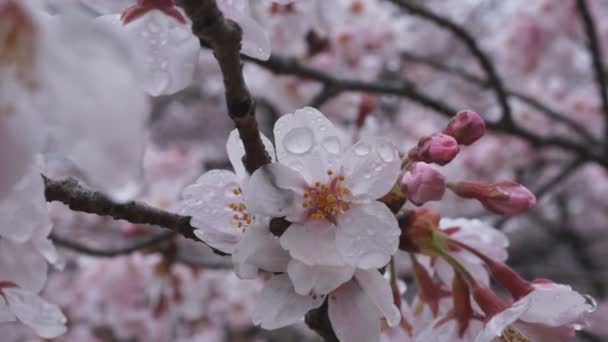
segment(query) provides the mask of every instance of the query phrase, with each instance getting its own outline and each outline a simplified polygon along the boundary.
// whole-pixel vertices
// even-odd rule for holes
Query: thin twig
[[[118,203],[114,201],[108,196],[100,192],[89,190],[79,184],[75,179],[71,178],[60,180],[53,180],[42,175],[45,185],[45,195],[48,202],[58,201],[63,203],[73,210],[103,216],[109,216],[118,220],[124,220],[132,223],[154,225],[166,228],[177,234],[190,239],[202,242],[194,233],[195,227],[190,225],[190,217],[180,215],[159,209],[137,201],[131,201],[123,203]]]
[[[598,37],[596,25],[587,4],[587,0],[577,0],[577,8],[583,24],[587,37],[587,43],[592,60],[594,72],[594,77],[596,81],[597,89],[601,100],[602,110],[604,114],[604,120],[605,130],[604,134],[605,152],[608,156],[608,80],[604,76],[606,73],[603,62],[602,49],[600,41]]]
[[[263,165],[270,162],[270,158],[262,142],[255,117],[255,103],[246,85],[242,71],[242,64],[240,54],[242,35],[242,30],[237,23],[224,17],[215,0],[182,0],[181,4],[188,16],[192,21],[192,31],[201,41],[201,46],[208,46],[212,49],[221,69],[224,82],[226,101],[229,114],[239,132],[246,153],[243,161],[248,172],[252,173]]]

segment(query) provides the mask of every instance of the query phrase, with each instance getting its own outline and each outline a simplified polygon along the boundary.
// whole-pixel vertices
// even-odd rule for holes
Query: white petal
[[[47,208],[46,200],[44,196],[44,185],[40,174],[40,170],[36,163],[32,163],[28,171],[13,188],[10,194],[3,199],[0,199],[0,236],[18,242],[24,242],[30,239],[34,235],[38,236],[46,230],[52,225]]]
[[[380,138],[374,139],[364,139],[349,148],[342,157],[342,167],[345,173],[345,180],[342,184],[347,187],[356,198],[365,199],[377,199],[385,195],[392,189],[396,182],[400,171],[400,159],[394,146],[388,139]]]
[[[268,220],[258,220],[250,226],[245,232],[241,240],[236,246],[232,255],[234,263],[244,263],[253,265],[265,271],[272,272],[285,272],[287,269],[287,265],[290,259],[289,253],[282,248],[277,237],[273,236],[268,227]]]
[[[401,318],[400,312],[396,305],[394,304],[392,291],[388,282],[377,270],[373,269],[374,270],[357,270],[355,277],[359,285],[365,294],[371,299],[382,314],[386,319],[389,326],[394,326],[400,322]]]
[[[304,189],[305,182],[299,174],[291,169],[279,163],[273,163],[261,167],[252,175],[247,185],[245,193],[247,206],[252,213],[265,215],[273,217],[286,217],[290,221],[298,220],[302,217],[304,210],[302,206],[303,201],[302,197]]]
[[[245,263],[239,263],[235,262],[234,265],[234,270],[236,275],[241,279],[256,279],[258,276],[258,267],[254,265]]]
[[[34,293],[17,288],[9,288],[4,290],[10,308],[19,320],[30,327],[35,330],[38,335],[44,338],[54,338],[65,333],[67,329],[65,325],[67,321],[58,306],[47,302]]]
[[[329,318],[333,328],[337,336],[340,341],[357,342],[372,342],[379,341],[380,337],[380,315],[375,305],[364,293],[356,282],[352,281],[345,284],[332,293],[329,298],[328,308]]]
[[[47,272],[48,266],[43,256],[39,254],[31,243],[15,243],[5,239],[0,239],[0,279],[4,281],[9,281],[14,283],[23,288],[36,293],[42,289],[47,279]]]
[[[507,249],[509,242],[507,236],[502,232],[482,221],[476,219],[456,218],[458,219],[442,218],[440,222],[440,228],[444,229],[454,227],[461,228],[449,237],[473,247],[494,260],[503,261],[507,259]],[[478,258],[468,253],[461,253],[467,256],[470,261],[478,261]]]
[[[498,336],[511,324],[518,320],[523,313],[529,308],[529,301],[525,300],[521,300],[516,302],[507,309],[491,318],[477,336],[474,342],[485,342],[492,341],[494,337]]]
[[[367,269],[374,268],[379,268],[385,265],[389,262],[390,258],[397,250],[399,242],[399,236],[400,232],[397,221],[393,213],[383,204],[374,200],[373,202],[352,207],[338,217],[338,229],[336,235],[336,244],[338,251],[347,262],[359,268]]]
[[[227,253],[232,253],[236,244],[241,240],[245,226],[239,228],[238,224],[247,225],[243,220],[234,220],[234,215],[243,215],[229,206],[233,204],[240,204],[245,202],[242,193],[238,191],[240,185],[234,173],[224,170],[212,170],[202,175],[194,184],[185,188],[182,194],[183,199],[178,206],[180,213],[192,217],[191,224],[198,229],[194,232],[199,238],[215,248]]]
[[[260,25],[256,21],[251,18],[250,10],[248,5],[248,1],[238,0],[222,0],[217,2],[224,15],[229,18],[237,22],[243,31],[243,36],[241,52],[251,57],[263,60],[267,60],[270,56],[270,42],[266,33]]]
[[[291,282],[286,274],[274,276],[267,282],[258,298],[255,310],[253,314],[253,322],[265,329],[275,329],[295,323],[302,319],[308,311],[321,305],[325,298],[317,297],[314,299],[310,296],[303,296],[295,293]]]
[[[16,319],[16,317],[12,312],[6,302],[4,298],[0,294],[0,323],[14,322]]]
[[[490,278],[488,272],[483,265],[478,262],[472,263],[467,260],[460,257],[460,253],[456,253],[454,256],[474,278],[482,284],[488,286]],[[445,285],[446,284],[451,289],[454,273],[453,268],[446,262],[442,259],[436,259],[435,262],[434,267],[438,275]]]
[[[519,319],[531,323],[538,323],[556,327],[573,322],[583,314],[591,309],[590,305],[586,303],[586,298],[577,292],[572,290],[570,286],[552,283],[553,284],[534,284],[535,290],[527,296],[530,303],[528,309]]]
[[[342,266],[346,264],[343,259],[339,254],[336,248],[336,227],[324,220],[309,220],[302,224],[296,223],[292,223],[280,238],[281,246],[288,251],[292,257],[306,264],[312,265]]]
[[[228,156],[234,170],[238,178],[242,180],[248,178],[248,173],[245,168],[243,164],[242,159],[245,154],[244,146],[237,129],[234,129],[230,134],[227,141],[226,147]],[[274,147],[269,139],[261,133],[260,134],[261,139],[264,144],[265,148],[274,163],[275,157]]]
[[[307,265],[293,258],[288,265],[288,274],[294,286],[295,290],[298,294],[305,295],[313,294],[320,295],[326,295],[342,284],[352,279],[354,272],[354,268],[346,266],[337,266]]]
[[[326,176],[327,169],[331,168],[336,171],[339,156],[342,151],[342,143],[338,132],[332,123],[319,111],[309,106],[298,110],[293,114],[287,114],[283,116],[275,123],[274,130],[277,158],[279,162],[301,173],[304,178],[310,183],[323,180]]]

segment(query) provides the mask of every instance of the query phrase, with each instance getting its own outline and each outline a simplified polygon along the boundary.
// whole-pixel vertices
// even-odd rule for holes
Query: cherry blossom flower
[[[435,163],[441,165],[445,165],[454,159],[460,150],[458,143],[454,138],[446,134],[440,133],[437,133],[420,139],[416,147],[413,148],[409,151],[408,156],[412,161],[421,161],[429,163]]]
[[[233,20],[239,24],[243,30],[243,35],[241,52],[249,56],[262,60],[266,60],[270,57],[271,49],[270,41],[266,32],[251,16],[251,10],[249,6],[249,1],[245,0],[219,0],[217,3],[224,15],[228,18]]]
[[[448,184],[448,188],[462,198],[473,198],[478,200],[487,210],[504,215],[515,215],[528,210],[536,204],[536,198],[531,192],[522,185],[511,181],[505,181],[492,184],[486,184],[478,182],[463,181]]]
[[[340,341],[367,342],[379,341],[381,333],[381,322],[385,321],[389,326],[394,326],[399,323],[401,316],[399,311],[392,301],[391,289],[387,282],[377,270],[357,270],[352,280],[346,282],[327,295],[329,319],[337,336]],[[307,295],[298,294],[286,274],[274,276],[268,281],[259,297],[258,302],[254,315],[254,322],[266,329],[276,329],[299,321],[309,310],[319,307],[324,301],[326,296],[317,294]]]
[[[425,163],[417,162],[404,172],[400,179],[400,185],[402,190],[409,200],[416,205],[419,206],[429,201],[434,201],[441,200],[446,188],[446,184],[444,176],[438,171]]]
[[[344,150],[339,135],[332,123],[317,110],[307,107],[281,117],[274,126],[278,162],[263,166],[252,175],[245,198],[248,208],[253,212],[275,217],[284,217],[292,223],[280,238],[281,246],[290,252],[292,257],[308,265],[342,266],[347,265],[362,269],[378,268],[388,263],[390,256],[397,250],[399,231],[395,217],[385,205],[375,200],[385,195],[395,185],[399,169],[399,159],[393,145],[385,139],[365,139]]]
[[[456,116],[451,119],[443,133],[451,136],[455,138],[460,145],[470,145],[481,138],[485,133],[485,124],[480,115],[475,112],[469,110],[457,112]]]
[[[191,224],[196,228],[195,235],[212,247],[232,255],[238,273],[245,277],[256,276],[258,267],[271,272],[282,272],[286,271],[288,255],[280,246],[277,238],[272,235],[268,229],[268,218],[251,214],[245,202],[244,198],[248,188],[249,176],[246,171],[242,161],[245,151],[237,130],[233,130],[228,139],[226,147],[231,162],[235,172],[223,170],[212,170],[205,173],[193,184],[185,188],[182,194],[183,199],[177,206],[177,210],[184,215],[192,216]],[[265,136],[261,135],[269,154],[274,157],[274,148],[269,140]]]

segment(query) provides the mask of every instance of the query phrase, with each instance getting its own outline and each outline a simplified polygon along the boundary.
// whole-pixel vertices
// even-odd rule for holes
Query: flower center
[[[253,222],[253,218],[246,210],[246,205],[242,200],[237,202],[231,202],[227,205],[234,213],[231,219],[232,226],[244,232],[249,225]],[[237,187],[232,190],[232,192],[235,196],[240,197],[242,196],[242,189],[239,187]]]
[[[350,190],[342,185],[345,178],[343,175],[334,176],[333,170],[327,170],[327,175],[330,177],[326,183],[319,182],[315,182],[313,186],[306,186],[304,194],[304,200],[301,206],[308,210],[308,217],[318,220],[325,219],[335,224],[338,215],[348,210],[350,206],[350,200],[351,194]]]

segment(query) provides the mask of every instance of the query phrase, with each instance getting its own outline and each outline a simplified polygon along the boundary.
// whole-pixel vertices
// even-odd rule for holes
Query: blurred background
[[[305,105],[316,106],[349,137],[380,135],[390,137],[402,152],[407,152],[419,138],[442,129],[458,110],[471,109],[485,117],[490,133],[462,151],[456,160],[441,169],[448,180],[500,181],[514,179],[535,192],[539,204],[526,214],[507,219],[490,214],[474,201],[463,201],[450,194],[440,204],[428,205],[446,217],[476,217],[492,223],[510,237],[509,262],[525,279],[548,278],[595,297],[600,305],[578,341],[608,341],[608,193],[608,103],[602,102],[600,80],[608,81],[608,74],[599,74],[590,46],[587,28],[574,0],[447,0],[403,1],[373,0],[302,0],[286,5],[264,0],[251,0],[250,15],[271,36],[272,56],[266,63],[247,59],[243,68],[247,82],[257,101],[257,115],[263,132],[271,139],[274,120]],[[304,325],[267,332],[251,325],[251,312],[263,280],[241,281],[232,273],[230,258],[214,255],[206,246],[132,224],[70,211],[63,204],[50,204],[55,225],[53,238],[64,254],[65,268],[50,275],[45,297],[61,305],[70,321],[69,333],[56,341],[318,341]],[[209,169],[229,167],[224,145],[233,125],[226,114],[221,73],[212,54],[203,47],[194,84],[176,95],[155,97],[149,120],[150,137],[144,161],[141,190],[137,200],[168,210],[178,201],[181,190]],[[588,0],[588,4],[603,57],[608,54],[608,1]],[[81,0],[79,5],[92,16],[119,12],[135,1]],[[36,341],[27,332],[10,326],[0,328],[4,341]],[[59,159],[52,166],[55,176],[76,174]],[[411,285],[411,273],[403,266],[400,276]],[[608,59],[602,59],[604,71],[608,66]]]

